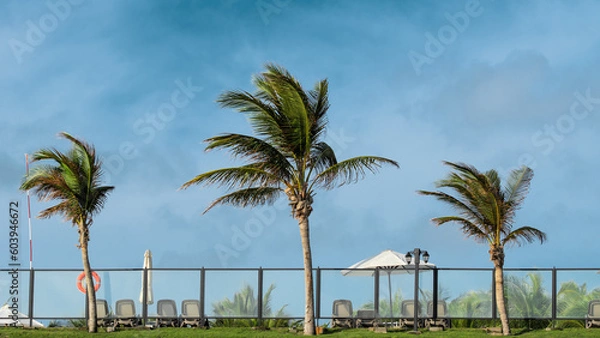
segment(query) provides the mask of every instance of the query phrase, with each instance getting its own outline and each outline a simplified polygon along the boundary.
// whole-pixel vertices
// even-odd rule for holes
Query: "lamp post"
[[[418,328],[418,317],[420,308],[420,304],[418,299],[419,293],[419,267],[421,255],[425,263],[427,263],[430,257],[427,251],[423,251],[419,248],[415,248],[413,252],[414,256],[415,274],[414,299],[414,322],[413,333],[419,333]],[[408,264],[410,264],[412,260],[413,256],[409,250],[405,256]]]

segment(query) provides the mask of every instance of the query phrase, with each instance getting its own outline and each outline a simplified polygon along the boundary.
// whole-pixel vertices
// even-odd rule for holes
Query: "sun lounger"
[[[337,299],[339,300],[334,300],[333,304],[332,313],[332,327],[353,327],[354,325],[352,302],[349,300],[341,299]]]
[[[140,319],[137,315],[134,301],[131,299],[123,299],[117,301],[115,307],[115,316],[114,325],[115,327],[121,325],[135,327],[141,323]]]
[[[355,325],[357,328],[360,327],[376,327],[378,324],[378,319],[376,315],[374,310],[370,310],[360,309],[359,311],[358,309],[355,319]]]
[[[200,305],[198,300],[183,300],[181,306],[181,318],[180,325],[181,327],[186,326],[198,327],[202,325],[205,326],[205,323],[203,323],[200,313]]]
[[[600,300],[593,300],[589,302],[588,309],[588,313],[586,316],[586,328],[591,328],[595,326],[600,326]]]
[[[101,327],[112,326],[112,320],[109,316],[109,311],[107,301],[103,299],[96,299],[96,307],[97,325]]]
[[[447,317],[448,315],[447,310],[447,306],[445,301],[437,301],[437,319],[433,319],[433,301],[429,301],[427,307],[427,317],[428,317],[425,321],[425,327],[437,326],[441,326],[445,329],[450,327],[450,321]]]
[[[157,327],[166,326],[171,326],[175,327],[178,326],[179,320],[175,301],[170,299],[162,299],[157,301],[157,316],[156,325]]]
[[[415,304],[414,300],[404,300],[401,304],[401,310],[400,327],[414,327]],[[419,319],[417,322],[417,328],[422,326]],[[417,310],[418,312],[418,307]]]

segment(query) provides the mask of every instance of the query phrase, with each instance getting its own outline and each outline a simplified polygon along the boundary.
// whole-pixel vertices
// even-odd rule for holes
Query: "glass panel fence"
[[[448,317],[453,318],[492,318],[492,271],[488,269],[459,269],[455,270],[447,269],[440,269],[438,272],[438,299],[447,302]]]

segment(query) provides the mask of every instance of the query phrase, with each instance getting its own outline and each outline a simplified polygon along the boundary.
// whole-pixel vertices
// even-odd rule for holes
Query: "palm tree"
[[[89,308],[89,317],[88,326],[89,332],[97,332],[96,309],[96,299],[88,253],[88,243],[90,239],[90,228],[93,223],[93,216],[100,212],[104,205],[108,195],[114,187],[101,185],[101,162],[96,155],[94,147],[62,131],[59,136],[67,139],[72,142],[72,149],[67,153],[62,153],[55,149],[42,149],[34,153],[32,161],[53,160],[55,165],[37,166],[25,178],[20,188],[22,190],[28,190],[32,189],[40,201],[58,200],[59,203],[40,212],[38,218],[48,218],[59,214],[78,228],[79,242],[78,246],[81,250]]]
[[[227,91],[219,97],[218,102],[225,108],[233,108],[249,117],[249,122],[256,136],[236,134],[225,134],[207,139],[207,150],[227,148],[234,156],[246,159],[248,163],[239,167],[219,169],[200,174],[184,184],[182,188],[203,184],[227,187],[230,192],[214,201],[205,212],[220,203],[241,207],[271,204],[283,193],[288,197],[292,216],[298,222],[303,251],[305,279],[305,321],[304,334],[314,335],[314,312],[312,264],[309,230],[309,217],[312,211],[313,197],[317,188],[330,189],[362,179],[368,171],[375,173],[383,165],[399,166],[396,162],[387,158],[371,156],[361,156],[338,162],[333,149],[323,141],[327,126],[328,96],[328,83],[326,79],[317,83],[313,90],[305,91],[299,82],[285,69],[276,65],[268,64],[265,72],[254,77],[253,82],[257,89],[255,94],[243,91]]]
[[[436,188],[449,188],[459,196],[455,197],[441,191],[417,191],[421,194],[435,196],[438,200],[448,203],[459,212],[459,216],[452,216],[436,217],[431,220],[438,226],[450,222],[458,223],[465,234],[479,242],[488,242],[490,258],[494,265],[496,299],[504,335],[510,334],[504,296],[504,289],[503,270],[505,253],[504,249],[506,245],[515,244],[520,245],[524,242],[534,242],[537,238],[542,244],[546,239],[546,234],[538,229],[528,226],[513,229],[515,214],[520,207],[528,192],[533,175],[533,171],[529,168],[524,166],[511,172],[506,187],[502,188],[500,178],[496,170],[490,170],[484,173],[478,171],[475,167],[462,163],[443,162],[455,170],[447,178],[436,182]]]

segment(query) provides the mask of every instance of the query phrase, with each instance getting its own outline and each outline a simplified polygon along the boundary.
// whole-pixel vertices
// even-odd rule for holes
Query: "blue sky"
[[[357,184],[317,194],[311,221],[314,266],[345,267],[388,248],[403,252],[419,247],[430,251],[432,262],[444,267],[491,267],[486,246],[465,238],[455,225],[434,228],[429,219],[453,212],[438,201],[415,194],[417,189],[428,189],[448,172],[441,160],[468,162],[483,170],[495,168],[503,174],[523,163],[533,167],[535,174],[530,193],[518,215],[518,225],[532,225],[548,233],[548,242],[507,249],[507,267],[595,267],[597,225],[599,144],[600,79],[597,75],[600,47],[599,3],[588,1],[299,1],[295,0],[221,1],[128,1],[51,0],[47,2],[4,1],[0,13],[0,59],[3,64],[0,137],[0,199],[6,207],[11,200],[25,201],[25,195],[17,190],[25,170],[25,155],[46,146],[66,150],[70,144],[55,137],[62,130],[93,143],[105,160],[106,180],[116,188],[92,228],[90,247],[92,267],[141,267],[144,250],[151,249],[156,267],[302,267],[299,231],[283,200],[274,207],[247,209],[219,207],[202,216],[202,211],[223,190],[199,187],[178,192],[180,185],[203,171],[238,164],[225,152],[204,153],[203,139],[225,132],[250,132],[244,116],[218,107],[215,101],[220,92],[233,89],[252,90],[251,79],[269,61],[285,67],[308,88],[322,78],[330,79],[330,121],[328,139],[341,158],[367,154],[385,156],[400,162],[401,170],[387,168]],[[33,219],[34,267],[79,268],[81,264],[76,231],[60,219]],[[26,239],[26,207],[22,204],[22,240]],[[33,214],[49,206],[32,199]],[[9,232],[0,232],[6,244]],[[22,262],[29,260],[23,249]]]

